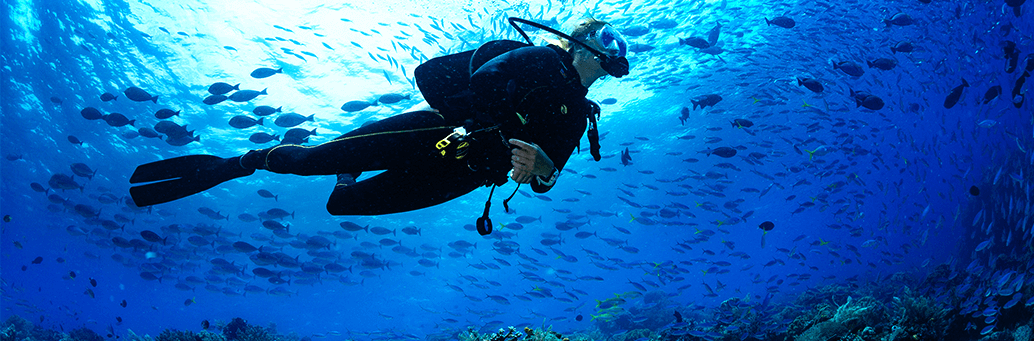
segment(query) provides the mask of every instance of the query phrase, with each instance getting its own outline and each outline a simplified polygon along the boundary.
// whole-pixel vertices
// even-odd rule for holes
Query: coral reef
[[[182,331],[166,329],[154,340],[157,341],[226,341],[227,339],[222,335],[205,331],[195,333],[191,331]]]
[[[231,320],[231,322],[225,325],[222,330],[226,341],[274,341],[279,339],[275,332],[275,324],[268,329],[250,325],[243,319],[238,317]]]
[[[92,330],[84,327],[83,328],[73,329],[68,335],[68,339],[76,341],[104,341],[103,337]]]
[[[511,326],[505,329],[501,328],[495,333],[484,335],[479,334],[473,327],[469,327],[467,331],[457,335],[457,339],[463,341],[516,341],[520,340],[535,341],[581,341],[580,337],[572,340],[558,333],[551,330],[536,330],[529,327],[525,327],[522,332],[515,327]]]

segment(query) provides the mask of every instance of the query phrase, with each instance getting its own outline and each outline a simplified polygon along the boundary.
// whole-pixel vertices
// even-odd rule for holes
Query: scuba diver
[[[208,189],[226,181],[253,174],[257,168],[280,174],[339,176],[326,208],[331,215],[374,215],[403,212],[438,205],[484,186],[501,186],[510,178],[519,184],[529,184],[537,194],[550,190],[587,129],[593,159],[600,161],[597,124],[600,106],[585,97],[590,86],[606,74],[619,78],[628,74],[627,42],[611,24],[593,19],[583,19],[569,35],[524,19],[508,19],[528,43],[509,40],[495,40],[470,51],[434,58],[418,66],[413,74],[429,109],[412,111],[367,124],[330,141],[314,146],[284,144],[228,158],[209,155],[190,155],[139,165],[130,179],[131,184],[147,183],[129,189],[137,206],[147,206],[173,201]],[[560,39],[538,47],[516,23],[531,25],[557,35]],[[488,216],[491,194],[483,216],[477,221],[480,234],[492,232]],[[362,172],[382,170],[380,174],[355,182]]]

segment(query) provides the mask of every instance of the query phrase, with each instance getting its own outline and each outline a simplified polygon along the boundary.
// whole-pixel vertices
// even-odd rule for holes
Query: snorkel
[[[528,43],[533,45],[532,41],[528,35],[516,23],[527,24],[554,34],[577,44],[585,48],[598,59],[602,69],[612,76],[619,78],[629,74],[629,63],[626,57],[622,56],[613,56],[602,52],[588,45],[587,43],[544,25],[520,18],[510,17],[508,21],[522,36]]]

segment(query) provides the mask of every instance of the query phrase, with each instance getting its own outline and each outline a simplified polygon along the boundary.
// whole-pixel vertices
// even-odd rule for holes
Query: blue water
[[[225,321],[241,316],[253,325],[277,324],[278,332],[335,339],[413,339],[525,325],[572,333],[600,330],[603,336],[647,325],[656,330],[673,321],[673,310],[699,322],[717,318],[707,312],[736,297],[761,316],[792,306],[802,294],[834,283],[863,291],[887,282],[896,272],[912,278],[911,285],[959,313],[957,321],[976,321],[963,315],[1005,305],[1009,299],[985,300],[984,292],[1010,286],[1023,273],[1015,292],[1027,292],[1010,313],[1030,317],[1032,228],[1031,178],[1034,173],[1034,104],[1012,105],[1014,86],[1034,48],[1031,4],[1023,5],[1020,18],[1000,2],[766,2],[712,1],[595,2],[589,1],[442,3],[379,1],[372,5],[325,5],[294,2],[129,2],[7,1],[4,10],[2,108],[2,214],[11,218],[2,224],[2,319],[17,314],[45,328],[69,330],[84,326],[105,335],[151,334],[167,329],[199,330],[201,321]],[[501,201],[515,184],[499,188],[492,210],[497,232],[484,238],[464,227],[478,218],[490,193],[486,187],[449,203],[409,213],[366,217],[333,217],[324,210],[334,177],[299,177],[261,172],[179,201],[141,210],[101,200],[128,197],[128,178],[137,164],[188,154],[231,156],[274,145],[249,142],[252,133],[284,134],[269,116],[265,125],[237,130],[227,122],[261,104],[316,118],[298,127],[318,131],[309,144],[322,143],[363,123],[397,114],[420,103],[411,72],[420,62],[496,39],[520,39],[504,20],[509,16],[535,19],[560,28],[586,14],[612,22],[635,42],[630,76],[596,82],[588,97],[617,103],[602,105],[603,160],[595,163],[586,152],[572,156],[555,188],[540,198],[523,187],[504,214]],[[280,250],[302,262],[337,263],[352,271],[320,274],[315,284],[295,283],[305,277],[282,273],[292,284],[274,284],[255,276],[248,255],[187,243],[197,224],[218,226],[214,247],[239,241]],[[153,127],[162,107],[182,112],[171,119],[202,138],[181,147],[137,135],[137,128]],[[765,339],[786,333],[786,316],[762,318],[747,331],[736,320],[706,332]],[[259,223],[240,221],[240,214],[258,215],[275,207],[288,211],[291,237],[257,242],[251,234],[273,235]],[[203,104],[209,86],[219,81],[269,93],[246,103]],[[96,171],[92,178],[73,177],[83,190],[49,189],[53,174],[71,175],[74,162]],[[413,99],[348,113],[338,107],[351,100],[370,101],[389,93],[413,95]],[[300,248],[282,245],[320,235],[335,242],[322,262]],[[144,229],[168,238],[168,245],[149,243],[147,249],[113,247],[112,238],[139,239]],[[135,126],[115,127],[80,115],[86,106],[127,116]],[[705,51],[679,43],[679,38],[706,37],[717,22],[722,25],[716,48]],[[360,230],[354,239],[339,238],[342,221],[397,231],[384,237]],[[857,106],[851,91],[866,91],[886,103],[878,111]],[[157,102],[131,102],[122,92],[133,85],[159,96]],[[352,251],[370,252],[389,266],[365,269]],[[239,274],[212,274],[214,257],[231,261]],[[1017,44],[1019,67],[1007,73],[1006,40]],[[831,65],[843,61],[857,62],[865,74],[855,78]],[[953,283],[921,284],[940,264]],[[968,84],[954,108],[945,109],[944,100],[964,79]],[[425,255],[405,255],[379,243],[386,237]],[[700,152],[716,147],[739,147],[737,155],[728,159]],[[723,97],[715,106],[695,109],[692,101],[712,93]],[[248,74],[260,67],[283,68],[283,73],[257,80]],[[825,89],[819,94],[797,84],[797,77],[817,79]],[[887,27],[882,20],[906,12],[914,23]],[[866,66],[879,57],[898,62],[890,71]],[[765,24],[779,15],[795,19],[793,29]],[[618,309],[601,311],[596,302],[622,296]],[[100,210],[92,220],[72,209],[78,204]],[[518,229],[504,227],[520,217],[540,218]],[[99,221],[123,219],[124,228],[108,231]],[[1003,94],[984,104],[986,90],[1000,84]],[[229,218],[217,221],[198,212],[207,207]],[[914,44],[914,52],[891,52],[902,40]],[[543,234],[560,234],[561,244],[547,246]],[[967,335],[994,324],[981,317]],[[501,241],[517,245],[518,253],[502,252]],[[633,164],[622,165],[619,156],[627,147]],[[735,127],[733,119],[750,119],[753,127]],[[170,223],[187,227],[183,233],[167,232]],[[188,276],[209,277],[204,283],[185,283]],[[99,98],[107,91],[120,97],[107,103]],[[257,195],[261,188],[278,195],[276,200]],[[579,225],[578,229],[558,231],[561,222]],[[770,233],[758,228],[765,220],[775,224]],[[682,108],[691,108],[685,124],[679,119]],[[404,234],[405,227],[418,227],[420,235]],[[163,278],[159,281],[141,278],[143,272]],[[452,248],[460,240],[477,247]],[[843,304],[845,296],[825,298]]]

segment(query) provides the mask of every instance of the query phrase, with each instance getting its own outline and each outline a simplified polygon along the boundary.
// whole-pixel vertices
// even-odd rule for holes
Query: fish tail
[[[264,117],[261,117],[257,122],[258,125],[263,125],[264,127],[263,121],[264,123]]]
[[[156,105],[157,101],[157,100],[159,96],[157,95],[155,96],[151,99],[153,103],[155,103]]]
[[[961,84],[965,87],[969,87],[969,85],[967,81],[963,78],[962,81],[963,84]]]
[[[771,26],[771,22],[766,18],[768,17],[764,18],[766,22],[767,26]]]

